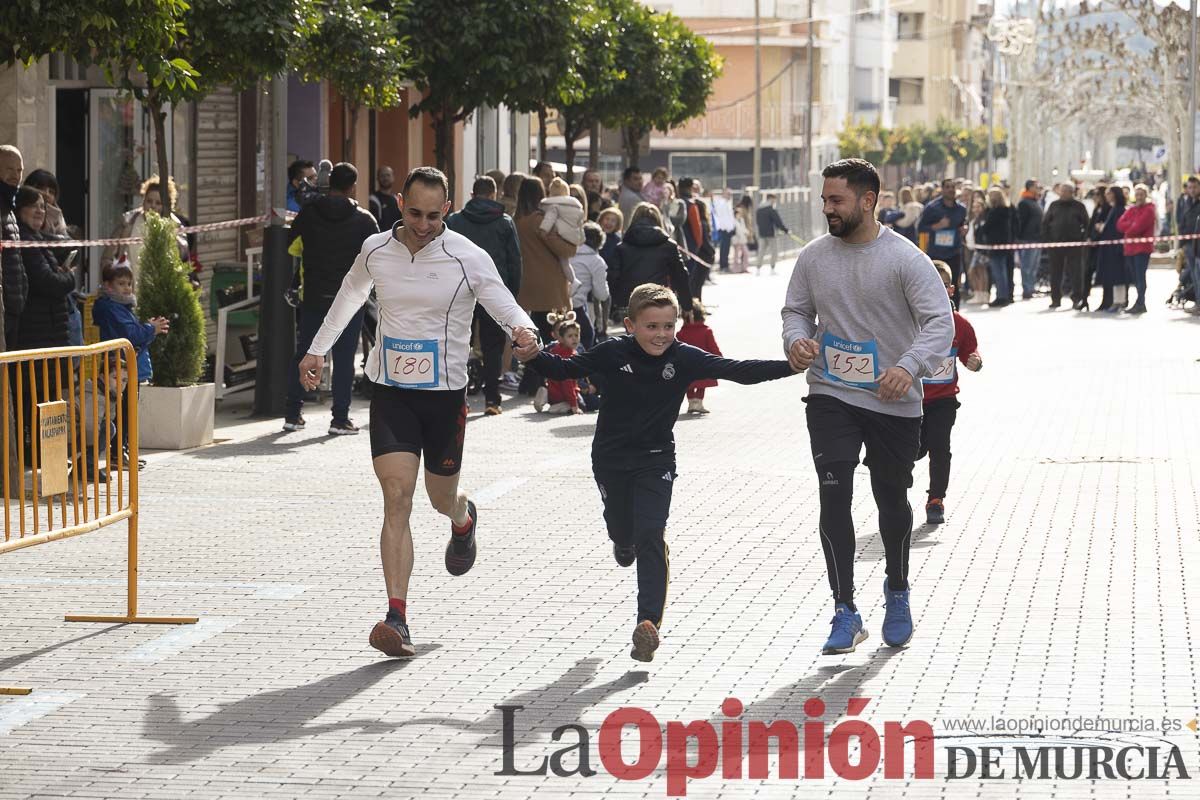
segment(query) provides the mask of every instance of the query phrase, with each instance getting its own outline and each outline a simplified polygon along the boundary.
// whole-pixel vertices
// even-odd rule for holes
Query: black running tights
[[[853,475],[856,465],[850,461],[819,465],[818,474],[820,485],[820,536],[832,591],[836,602],[845,603],[855,608],[853,600],[854,588],[853,570],[855,553],[855,535],[851,509],[853,494]],[[912,527],[912,512],[907,500],[907,489],[899,484],[883,482],[872,473],[871,482],[873,494],[879,511],[880,531],[884,543],[889,589],[907,590],[909,549]]]

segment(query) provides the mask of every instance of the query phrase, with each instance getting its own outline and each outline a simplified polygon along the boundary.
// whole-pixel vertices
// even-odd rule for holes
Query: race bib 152
[[[878,350],[876,341],[857,342],[846,340],[827,332],[822,335],[821,344],[825,362],[825,374],[830,380],[870,389],[878,389]]]
[[[437,340],[416,340],[398,339],[384,336],[383,347],[385,372],[384,379],[386,384],[403,388],[432,389],[439,387],[439,352]]]

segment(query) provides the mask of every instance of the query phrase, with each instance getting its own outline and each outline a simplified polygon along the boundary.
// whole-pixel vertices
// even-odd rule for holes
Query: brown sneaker
[[[372,630],[369,639],[369,645],[390,657],[403,658],[413,657],[415,653],[405,618],[393,612],[389,612],[385,620],[377,623]]]
[[[650,620],[644,620],[636,626],[632,636],[633,646],[631,657],[635,660],[646,662],[652,661],[660,643],[658,630]]]

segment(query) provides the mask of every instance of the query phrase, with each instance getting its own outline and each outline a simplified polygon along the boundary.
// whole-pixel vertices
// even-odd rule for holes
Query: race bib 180
[[[941,248],[953,248],[956,244],[957,231],[953,229],[942,229],[934,232],[934,246]]]
[[[385,370],[384,380],[389,385],[405,388],[432,389],[439,387],[439,352],[437,340],[416,340],[398,339],[384,336],[383,341],[384,364]]]
[[[957,348],[952,348],[948,357],[944,358],[932,375],[921,380],[925,384],[950,384],[954,382],[956,377]]]
[[[823,334],[821,344],[825,362],[825,373],[827,378],[834,381],[871,389],[877,389],[878,368],[877,364],[878,354],[877,344],[874,340],[863,342],[848,341],[827,332]]]

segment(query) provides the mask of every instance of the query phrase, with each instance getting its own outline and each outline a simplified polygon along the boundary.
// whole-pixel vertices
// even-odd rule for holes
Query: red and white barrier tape
[[[145,237],[126,237],[124,238],[109,238],[78,240],[56,240],[0,241],[0,248],[51,248],[55,249],[105,246],[142,243]],[[253,217],[177,228],[179,233],[186,234],[237,228],[268,222],[276,216],[274,212]],[[284,217],[290,220],[296,216],[289,211]]]
[[[1145,243],[1155,243],[1163,241],[1200,239],[1200,233],[1193,234],[1183,234],[1172,236],[1160,236],[1136,237],[1114,240],[1067,242],[1049,242],[1045,243],[1027,242],[991,245],[977,244],[972,249],[980,251],[1001,251],[1031,249],[1058,248],[1069,248],[1109,246]]]

